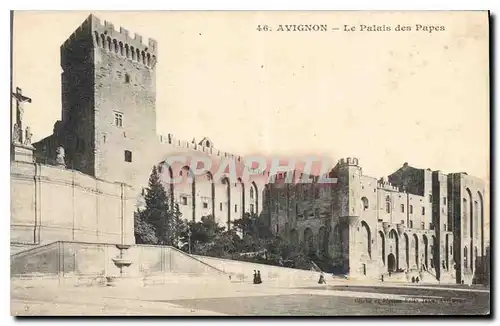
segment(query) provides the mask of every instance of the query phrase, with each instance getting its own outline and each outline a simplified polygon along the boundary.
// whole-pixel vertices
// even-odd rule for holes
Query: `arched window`
[[[128,44],[125,44],[125,54],[126,58],[129,58],[130,57],[129,48]]]
[[[413,214],[413,205],[410,205],[409,208],[409,213],[412,214]]]
[[[364,211],[365,210],[369,208],[369,203],[367,198],[366,197],[363,197],[361,198],[362,202]]]
[[[135,51],[134,47],[130,47],[131,55],[131,59],[134,60],[135,60]]]
[[[150,66],[151,64],[151,57],[149,53],[147,55],[147,66]]]
[[[97,31],[95,32],[93,33],[95,33],[95,37],[97,46],[100,46],[100,37]]]
[[[390,196],[387,196],[386,199],[386,213],[390,213],[391,211],[391,201]]]
[[[253,188],[250,188],[250,198],[253,199],[254,197],[254,192]]]
[[[366,253],[368,257],[372,258],[371,257],[371,234],[369,226],[368,226],[365,221],[361,222],[360,235],[360,248],[364,248],[363,249],[362,253]]]
[[[467,219],[468,215],[467,208],[467,199],[463,198],[463,210],[462,214],[463,218],[462,217],[463,229],[463,233],[464,235],[468,235],[468,223]]]
[[[123,57],[124,53],[124,49],[123,44],[120,40],[119,45],[119,49],[120,55],[122,55]]]

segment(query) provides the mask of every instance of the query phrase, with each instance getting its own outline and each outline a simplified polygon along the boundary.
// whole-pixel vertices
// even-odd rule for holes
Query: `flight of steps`
[[[13,255],[30,249],[38,247],[44,245],[42,244],[33,244],[15,243],[11,243],[10,246],[10,255]]]

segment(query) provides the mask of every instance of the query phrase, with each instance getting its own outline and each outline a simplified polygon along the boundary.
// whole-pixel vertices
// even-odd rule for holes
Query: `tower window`
[[[119,127],[123,127],[123,114],[118,112],[115,112],[115,126]]]
[[[206,209],[208,208],[208,203],[207,202],[203,202],[203,208]]]
[[[187,198],[186,196],[182,196],[181,199],[181,204],[185,206],[187,205]]]
[[[128,162],[132,162],[132,152],[128,150],[125,150],[124,155],[125,161]]]
[[[409,209],[410,208],[410,210],[409,210],[410,214],[413,214],[413,205],[410,205]]]
[[[234,207],[235,213],[237,212],[237,207],[236,203]]]
[[[425,215],[425,207],[422,207],[422,215]]]
[[[125,74],[125,83],[129,84],[131,80],[131,78],[129,74]]]
[[[367,198],[366,197],[363,197],[361,198],[362,202],[364,211],[365,210],[369,208],[369,203]],[[332,206],[332,211],[333,209],[333,204]]]
[[[223,211],[223,204],[221,201],[220,206],[220,211]]]
[[[404,207],[405,207],[404,204],[401,204],[401,211],[403,214],[405,210]]]

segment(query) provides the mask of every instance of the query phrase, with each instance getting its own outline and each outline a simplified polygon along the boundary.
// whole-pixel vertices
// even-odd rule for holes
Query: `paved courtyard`
[[[218,282],[199,282],[179,283],[142,287],[83,287],[66,286],[62,287],[24,286],[15,282],[11,289],[11,313],[18,316],[61,315],[109,315],[113,316],[130,315],[208,316],[213,315],[254,316],[299,316],[399,315],[484,315],[489,313],[489,293],[486,289],[455,286],[412,286],[383,284],[367,285],[345,282],[331,283],[327,285],[308,284],[304,282],[297,284],[266,283],[259,285],[216,281]]]

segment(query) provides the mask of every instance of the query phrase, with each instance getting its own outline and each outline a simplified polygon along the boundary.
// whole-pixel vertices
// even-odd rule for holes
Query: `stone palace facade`
[[[483,180],[461,173],[444,174],[440,171],[414,168],[406,163],[386,179],[378,179],[364,175],[357,158],[341,159],[330,174],[338,179],[337,184],[299,184],[274,183],[265,188],[269,199],[265,204],[265,214],[269,216],[270,224],[274,232],[303,247],[306,251],[328,259],[330,263],[348,275],[378,277],[383,274],[412,273],[417,277],[422,271],[442,281],[470,282],[475,278],[481,279],[484,266],[483,258],[486,252],[484,227],[485,217],[484,197],[485,187]],[[277,177],[286,178],[286,172]]]

